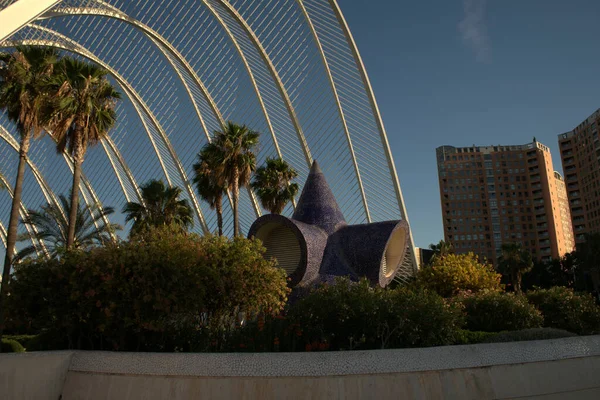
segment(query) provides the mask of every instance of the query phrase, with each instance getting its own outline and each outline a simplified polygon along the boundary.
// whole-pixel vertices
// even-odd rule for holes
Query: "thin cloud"
[[[489,38],[487,32],[487,28],[485,20],[485,13],[487,0],[463,0],[464,16],[458,26],[459,31],[465,44],[472,48],[475,54],[477,61],[484,62],[491,62],[491,47]]]

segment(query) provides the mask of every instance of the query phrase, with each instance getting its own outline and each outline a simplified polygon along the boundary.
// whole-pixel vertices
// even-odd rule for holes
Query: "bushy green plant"
[[[491,338],[497,334],[496,332],[471,331],[467,330],[459,330],[457,333],[456,339],[454,344],[458,345],[475,344],[481,343]]]
[[[296,323],[300,330],[300,334],[308,349],[313,349],[316,343],[319,349],[361,349],[411,347],[440,345],[453,343],[457,329],[462,325],[462,312],[457,305],[447,303],[435,293],[423,290],[415,291],[404,288],[389,290],[371,287],[366,279],[354,284],[346,278],[339,278],[332,284],[322,285],[292,307],[289,316],[292,321]]]
[[[2,353],[18,353],[25,352],[24,348],[20,343],[15,340],[4,338],[3,338],[1,343],[2,347]]]
[[[463,291],[473,292],[474,293],[485,290],[492,291],[499,291],[503,289],[500,283],[501,275],[496,272],[491,265],[479,261],[477,256],[472,253],[466,254],[447,254],[443,256],[434,257],[430,265],[420,269],[417,275],[416,285],[436,292],[443,297],[449,297],[454,296]]]
[[[532,305],[528,303],[527,299],[523,296],[509,293],[487,292],[482,292],[474,295],[465,295],[458,299],[465,307],[466,316],[466,329],[473,331],[479,331],[492,332],[509,331],[540,327],[543,321],[541,313]]]
[[[25,325],[32,331],[52,333],[54,341],[59,343],[58,337],[64,338],[69,348],[96,348],[120,350],[186,350],[189,342],[198,340],[199,336],[215,335],[235,324],[239,315],[252,315],[258,313],[278,313],[284,306],[288,290],[285,272],[263,258],[264,249],[258,241],[239,238],[233,240],[209,236],[205,237],[184,233],[177,227],[161,227],[146,231],[143,235],[136,235],[128,241],[110,245],[87,252],[70,252],[59,259],[31,261],[18,266],[10,286],[10,322],[17,327]],[[189,340],[175,344],[172,338],[187,334]]]
[[[600,333],[600,308],[595,302],[591,295],[582,293],[577,293],[570,289],[563,287],[556,287],[549,289],[542,289],[527,292],[527,299],[540,310],[544,318],[544,326],[555,328],[562,329],[582,335],[595,334]]]
[[[493,335],[483,341],[483,343],[489,343],[508,342],[521,341],[540,340],[555,339],[578,336],[576,334],[563,330],[551,328],[534,328],[522,330],[501,332]]]

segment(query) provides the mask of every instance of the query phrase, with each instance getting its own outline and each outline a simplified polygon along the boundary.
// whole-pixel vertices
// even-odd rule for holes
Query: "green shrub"
[[[454,296],[464,291],[475,293],[485,290],[492,291],[501,291],[502,289],[500,282],[501,275],[497,273],[491,265],[479,262],[477,256],[472,253],[466,254],[451,254],[441,257],[435,257],[430,265],[420,269],[417,276],[416,285],[436,292],[443,297],[449,297]]]
[[[492,332],[475,331],[463,330],[459,330],[457,333],[456,339],[454,344],[458,345],[475,344],[482,343],[489,339],[498,333]]]
[[[9,321],[14,326],[26,326],[29,331],[47,333],[44,342],[60,347],[90,349],[172,351],[176,348],[184,351],[189,349],[189,342],[208,341],[197,337],[212,335],[219,338],[224,331],[233,328],[240,314],[277,313],[285,306],[288,291],[285,272],[262,257],[264,250],[260,242],[241,238],[232,239],[188,234],[171,227],[161,227],[135,236],[128,241],[110,245],[87,252],[71,252],[58,259],[29,261],[15,267],[15,277],[9,286]],[[173,338],[186,338],[176,343]]]
[[[563,330],[551,328],[531,328],[533,329],[528,329],[516,331],[501,332],[490,337],[484,340],[483,343],[510,342],[518,341],[541,340],[564,338],[577,336],[576,334]]]
[[[507,293],[487,292],[483,292],[475,295],[464,296],[458,300],[464,305],[466,314],[466,329],[473,331],[495,332],[519,330],[540,327],[543,321],[542,315],[533,305],[529,304],[524,296]]]
[[[439,295],[428,291],[414,291],[404,288],[389,290],[371,287],[366,279],[354,284],[347,279],[339,278],[335,283],[322,285],[291,308],[289,317],[299,328],[299,333],[308,350],[314,349],[316,343],[318,349],[366,349],[429,346],[452,344],[455,340],[456,332],[463,324],[463,315],[458,305],[446,303]]]
[[[600,332],[600,308],[595,302],[592,296],[588,294],[576,293],[571,289],[563,287],[556,287],[549,289],[543,289],[530,291],[526,294],[529,301],[539,309],[544,317],[544,326],[555,328],[562,329],[582,335],[596,334]]]
[[[5,335],[4,334],[3,339],[13,340],[17,342],[21,345],[28,351],[33,351],[32,347],[35,348],[37,339],[39,335]],[[34,349],[37,350],[39,349]]]
[[[18,353],[25,352],[25,349],[20,343],[15,340],[3,338],[2,341],[2,353]]]

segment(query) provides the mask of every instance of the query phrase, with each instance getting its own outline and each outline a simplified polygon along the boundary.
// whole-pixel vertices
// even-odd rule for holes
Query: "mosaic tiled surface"
[[[213,377],[295,377],[306,376],[313,377],[343,375],[382,374],[389,373],[469,368],[548,361],[600,355],[600,336],[587,336],[552,340],[427,348],[369,351],[306,353],[241,353],[211,354],[194,353],[180,354],[165,353],[85,352],[75,352],[70,367],[70,371],[126,374]]]
[[[386,286],[391,282],[399,265],[390,265],[392,274],[382,274],[382,259],[389,239],[394,231],[400,229],[405,230],[407,239],[409,228],[405,221],[388,221],[368,224],[348,225],[323,173],[315,160],[312,166],[292,218],[276,215],[265,215],[256,220],[249,230],[249,237],[255,236],[265,224],[275,223],[292,228],[301,246],[301,254],[300,267],[290,277],[292,286],[308,287],[322,281],[329,281],[338,276],[345,276],[355,280],[365,276],[374,284]],[[404,253],[399,261],[404,259]]]

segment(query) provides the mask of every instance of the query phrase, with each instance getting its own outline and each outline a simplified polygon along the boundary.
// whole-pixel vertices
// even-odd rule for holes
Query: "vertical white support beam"
[[[45,12],[60,1],[50,0],[19,0],[2,10],[0,10],[0,41],[5,39],[18,30]]]

